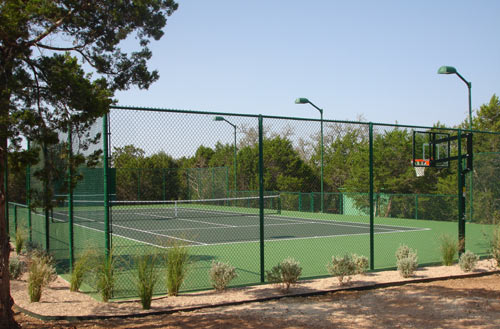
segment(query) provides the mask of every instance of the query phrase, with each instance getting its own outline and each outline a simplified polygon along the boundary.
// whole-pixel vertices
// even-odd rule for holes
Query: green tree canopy
[[[149,70],[146,62],[153,56],[148,46],[151,39],[157,40],[162,37],[167,17],[177,9],[177,4],[172,0],[122,0],[118,1],[100,0],[89,1],[69,0],[8,0],[0,4],[0,211],[0,235],[2,259],[0,265],[0,324],[5,327],[17,327],[12,315],[8,275],[8,263],[9,247],[6,233],[4,177],[8,140],[14,156],[30,161],[34,158],[19,151],[22,136],[39,141],[42,146],[59,144],[57,131],[66,131],[70,124],[80,139],[90,143],[94,142],[87,132],[96,119],[108,111],[114,91],[126,89],[133,85],[146,89],[159,78],[158,72]],[[125,52],[120,47],[120,42],[134,36],[138,41],[139,51]],[[42,176],[47,185],[51,175],[46,171]],[[88,65],[90,73],[85,72],[82,63]]]

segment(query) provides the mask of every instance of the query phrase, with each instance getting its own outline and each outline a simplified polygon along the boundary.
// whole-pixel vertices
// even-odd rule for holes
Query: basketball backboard
[[[450,157],[450,139],[449,141],[450,134],[441,132],[421,131],[413,131],[413,160],[412,162],[414,167],[432,167],[445,168],[449,167],[449,161],[436,162],[438,160],[446,159]]]

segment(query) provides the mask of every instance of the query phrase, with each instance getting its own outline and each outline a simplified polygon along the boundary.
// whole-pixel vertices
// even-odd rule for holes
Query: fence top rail
[[[179,109],[161,108],[139,107],[133,106],[111,105],[109,109],[124,110],[130,110],[154,112],[184,113],[189,114],[220,115],[254,118],[275,119],[299,121],[306,121],[332,123],[337,123],[380,126],[416,129],[426,129],[452,131],[470,131],[474,133],[482,133],[496,135],[500,135],[500,132],[496,132],[464,129],[462,128],[436,127],[413,125],[409,125],[372,122],[353,121],[345,120],[338,120],[310,118],[296,117],[276,116],[257,114],[250,114],[219,112],[212,111],[190,110]]]

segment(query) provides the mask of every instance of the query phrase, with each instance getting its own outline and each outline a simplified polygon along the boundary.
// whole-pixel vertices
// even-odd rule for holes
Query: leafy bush
[[[138,295],[139,295],[143,309],[150,309],[154,288],[159,278],[159,274],[155,266],[157,256],[153,255],[150,256],[146,255],[139,258],[137,262],[136,284],[137,284]]]
[[[73,270],[71,274],[70,281],[70,291],[75,292],[79,290],[85,276],[91,272],[95,265],[93,261],[95,257],[93,252],[89,251],[85,251],[79,256],[73,266]]]
[[[218,292],[224,291],[230,281],[237,277],[237,275],[234,267],[226,263],[213,261],[209,273],[212,285]]]
[[[352,256],[355,266],[355,274],[362,274],[366,273],[366,272],[369,267],[369,262],[368,258],[362,255],[353,254]]]
[[[52,258],[47,254],[43,252],[34,252],[29,265],[28,290],[31,302],[37,302],[41,299],[42,289],[45,287],[51,282],[55,280],[57,276],[56,273]]]
[[[21,227],[16,230],[15,239],[15,250],[17,254],[21,254],[22,251],[25,245],[27,238],[27,231],[25,228]]]
[[[443,265],[448,266],[452,265],[456,254],[458,249],[458,244],[455,239],[453,239],[450,235],[446,234],[444,234],[440,236],[440,250],[443,263]]]
[[[302,272],[302,268],[300,267],[300,263],[292,258],[287,258],[277,265],[272,268],[271,271],[266,271],[266,275],[267,279],[270,283],[278,284],[283,291],[288,292],[291,285],[296,283],[299,279]]]
[[[333,276],[337,277],[340,285],[347,284],[351,279],[352,275],[356,274],[357,270],[356,265],[352,255],[346,254],[342,257],[332,256],[332,262],[327,265],[327,269],[329,273]]]
[[[472,252],[468,250],[460,256],[459,263],[461,269],[465,272],[469,272],[475,269],[477,262],[480,258]]]
[[[413,275],[414,272],[418,266],[418,260],[417,253],[405,245],[401,245],[396,251],[397,265],[398,270],[402,277],[407,278]]]
[[[188,270],[189,264],[189,251],[187,247],[183,244],[177,240],[169,242],[169,247],[166,252],[167,282],[167,290],[169,296],[177,296],[181,286],[184,280]]]
[[[9,259],[9,268],[10,278],[15,280],[19,279],[24,272],[25,270],[26,264],[16,257],[13,257]]]
[[[96,267],[97,285],[96,283],[97,289],[101,294],[102,300],[107,303],[112,296],[115,284],[116,279],[115,274],[116,260],[113,256],[113,251],[111,250],[107,256],[101,257]]]

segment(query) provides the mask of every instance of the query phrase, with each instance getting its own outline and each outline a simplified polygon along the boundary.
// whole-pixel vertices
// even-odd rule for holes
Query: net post
[[[108,142],[108,114],[103,115],[103,128],[102,126],[103,134],[103,171],[104,205],[104,224],[105,246],[105,253],[106,257],[109,257],[111,247],[110,238],[109,206],[108,183],[108,149],[109,151]]]
[[[282,207],[281,200],[281,194],[278,194],[277,203],[277,213],[280,214],[281,214]]]
[[[258,161],[259,165],[259,216],[260,238],[259,236],[260,244],[260,279],[262,283],[265,282],[265,278],[264,274],[265,270],[264,235],[264,185],[263,187],[264,176],[263,169],[264,171],[263,154],[263,120],[262,115],[259,115],[258,120],[259,157]]]
[[[72,180],[73,172],[72,168],[73,164],[72,157],[73,159],[72,148],[72,129],[71,124],[68,124],[67,148],[68,156],[67,182],[68,186],[68,209],[69,231],[68,243],[69,245],[69,266],[70,272],[73,272],[74,256],[74,242],[73,219],[73,187]]]
[[[374,183],[373,160],[373,123],[370,122],[369,125],[369,189],[370,221],[370,269],[374,271],[374,205],[373,201],[374,193]]]

